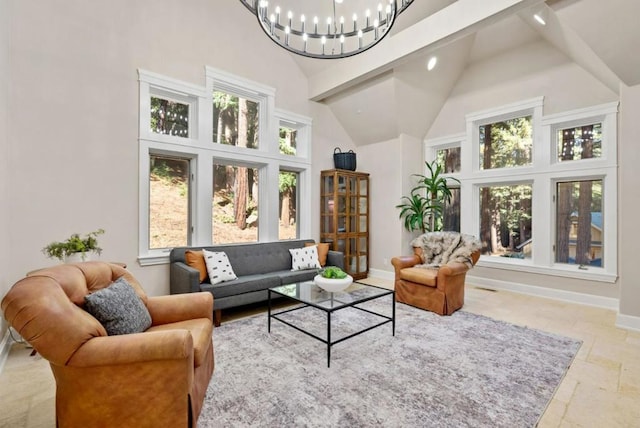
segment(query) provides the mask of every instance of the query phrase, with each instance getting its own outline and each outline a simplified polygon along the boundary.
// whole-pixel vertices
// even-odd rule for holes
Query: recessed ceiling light
[[[430,71],[434,69],[437,63],[437,57],[434,56],[430,58],[427,64],[427,70]]]
[[[546,21],[544,20],[540,14],[534,14],[533,16],[536,21],[540,24],[544,26],[545,24],[546,26]]]

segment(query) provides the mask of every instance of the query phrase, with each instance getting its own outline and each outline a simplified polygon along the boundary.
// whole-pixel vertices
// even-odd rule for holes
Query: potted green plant
[[[334,266],[331,266],[318,270],[318,274],[314,278],[314,283],[323,289],[330,292],[337,292],[346,289],[353,281],[353,277],[349,275],[340,268]]]
[[[69,262],[75,259],[79,261],[85,261],[88,257],[88,253],[92,252],[100,255],[102,250],[98,245],[97,236],[105,232],[102,228],[84,235],[82,238],[79,234],[72,234],[67,240],[59,242],[51,242],[41,250],[48,258],[55,258],[65,262]]]
[[[418,183],[411,191],[410,196],[403,196],[401,200],[402,204],[396,205],[400,210],[399,218],[403,220],[404,226],[408,231],[420,231],[421,233],[437,231],[441,230],[443,226],[442,218],[444,213],[445,204],[449,202],[451,198],[451,191],[448,185],[447,178],[442,175],[443,169],[441,165],[435,159],[432,163],[426,162],[425,163],[430,175],[415,174],[411,175],[418,178]],[[459,180],[450,177],[449,180],[455,181],[459,183]]]

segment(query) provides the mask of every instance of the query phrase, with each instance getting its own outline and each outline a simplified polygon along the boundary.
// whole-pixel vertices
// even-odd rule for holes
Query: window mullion
[[[258,237],[260,241],[273,241],[278,240],[279,214],[279,166],[275,163],[270,163],[266,167],[259,168],[259,177],[261,184],[259,189],[260,211],[260,223],[258,231]]]
[[[194,229],[192,245],[211,245],[212,241],[212,223],[211,219],[213,191],[212,179],[213,169],[213,160],[211,154],[205,153],[199,153],[194,159],[195,168],[194,175],[195,179],[192,187],[193,189],[194,201],[192,205],[193,209],[191,216],[193,223]]]
[[[553,185],[548,175],[536,175],[533,184],[532,217],[532,228],[534,235],[532,242],[532,256],[531,260],[534,265],[549,266],[552,264],[554,257],[553,251],[554,235],[554,229],[551,225],[555,224],[555,205],[552,200],[553,190]]]
[[[141,142],[139,146],[139,233],[138,255],[149,255],[149,246],[150,206],[149,202],[150,198],[149,180],[150,160],[150,152],[148,144]]]

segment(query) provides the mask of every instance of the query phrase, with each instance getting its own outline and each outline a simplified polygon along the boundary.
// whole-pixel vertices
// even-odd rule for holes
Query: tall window
[[[443,217],[443,231],[451,231],[460,232],[460,187],[450,187],[451,194],[451,198],[446,204],[445,202]]]
[[[154,249],[170,248],[176,246],[186,246],[189,242],[189,186],[189,170],[190,160],[151,154],[149,158],[150,162],[149,181],[149,248]]]
[[[183,103],[166,98],[152,96],[150,100],[151,101],[150,118],[150,132],[186,138],[190,137],[188,124],[189,112],[189,104]]]
[[[258,148],[259,144],[259,117],[260,113],[259,102],[247,99],[243,97],[220,91],[213,91],[213,142],[221,144],[250,148]]]
[[[436,158],[438,162],[442,167],[445,173],[456,173],[460,172],[461,165],[460,150],[460,146],[456,147],[444,148],[436,150]]]
[[[298,194],[297,193],[298,173],[284,170],[281,170],[279,174],[279,190],[280,194],[279,201],[279,239],[294,239],[298,237],[297,224],[298,224],[297,207]]]
[[[297,144],[297,135],[298,131],[296,129],[281,125],[279,128],[279,150],[281,154],[290,155],[296,156]]]
[[[297,225],[298,221],[297,214],[297,201],[298,197],[297,193],[298,173],[281,169],[279,173],[279,190],[280,194],[279,201],[279,239],[294,239],[298,237]],[[296,156],[297,152],[297,142],[298,130],[292,127],[281,123],[279,127],[279,152],[284,155],[291,156]]]
[[[505,120],[479,126],[479,142],[480,148],[479,165],[480,169],[508,168],[509,167],[522,166],[530,164],[532,160],[532,126],[531,122],[532,118],[529,114],[528,116]]]
[[[583,266],[603,266],[603,203],[602,194],[603,184],[602,180],[585,180],[581,181],[558,182],[556,186],[556,263],[564,263],[577,264]]]
[[[241,166],[214,164],[213,169],[214,194],[212,203],[213,235],[212,239],[213,243],[253,242],[258,240],[258,228],[259,212],[258,169]]]
[[[556,136],[557,140],[558,156],[558,162],[569,161],[584,159],[599,158],[602,154],[602,127],[601,123],[596,123],[583,126],[563,129],[559,129]]]
[[[170,249],[177,246],[275,240],[311,236],[310,206],[311,180],[310,141],[311,119],[274,108],[275,90],[264,85],[215,69],[206,67],[207,86],[203,87],[145,71],[139,70],[140,82],[139,149],[140,153],[140,217],[139,260],[142,265],[167,263]]]
[[[532,237],[532,186],[528,184],[519,184],[506,186],[486,186],[480,187],[480,237],[482,244],[482,253],[487,254],[513,258],[531,258],[530,246]]]

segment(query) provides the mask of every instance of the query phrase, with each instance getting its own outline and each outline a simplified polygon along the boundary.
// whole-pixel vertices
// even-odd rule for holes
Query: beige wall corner
[[[637,216],[640,211],[640,197],[638,173],[638,166],[640,162],[639,138],[640,134],[640,84],[629,88],[623,85],[621,89],[619,125],[619,189],[618,212],[619,260],[620,304],[619,313],[627,317],[635,317],[635,328],[640,330],[640,290],[638,277],[637,244],[637,239],[640,235],[640,223]],[[633,318],[627,318],[627,323],[633,323]]]
[[[8,0],[0,0],[0,300],[6,294],[10,285],[7,273],[10,262],[9,258],[10,254],[9,230],[9,211],[8,184],[10,176],[8,169],[9,165],[8,159],[9,155],[7,135],[8,84],[9,78],[9,31],[8,10]],[[10,342],[7,325],[3,316],[0,316],[0,371],[7,355]]]
[[[401,190],[403,146],[398,138],[373,144],[358,147],[358,161],[362,160],[362,171],[370,173],[370,228],[369,232],[370,240],[369,268],[376,270],[390,270],[390,259],[399,250],[401,230],[395,206],[398,202],[398,195]]]

